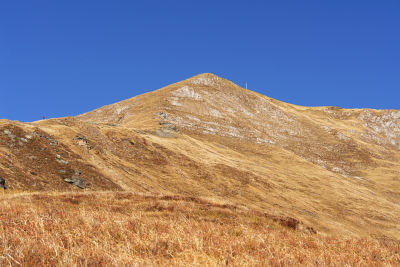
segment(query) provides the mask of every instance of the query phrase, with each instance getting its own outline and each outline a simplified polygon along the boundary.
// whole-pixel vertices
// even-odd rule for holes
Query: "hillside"
[[[334,234],[350,236],[400,239],[400,114],[399,110],[344,109],[333,107],[303,107],[281,102],[242,88],[224,79],[211,74],[202,74],[178,83],[74,117],[52,119],[29,123],[0,120],[0,176],[5,178],[10,189],[29,191],[130,191],[138,193],[158,193],[207,198],[275,216],[284,216],[297,219],[322,234]]]

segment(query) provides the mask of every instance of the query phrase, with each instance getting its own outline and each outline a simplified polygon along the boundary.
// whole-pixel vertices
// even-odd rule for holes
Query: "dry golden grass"
[[[70,193],[20,193],[0,194],[0,265],[29,266],[54,265],[83,266],[101,266],[168,265],[193,266],[203,265],[218,266],[281,266],[288,265],[367,266],[396,266],[400,264],[400,245],[394,241],[333,237],[303,232],[284,227],[259,213],[230,205],[218,204],[192,197],[153,195],[140,195],[122,192]]]

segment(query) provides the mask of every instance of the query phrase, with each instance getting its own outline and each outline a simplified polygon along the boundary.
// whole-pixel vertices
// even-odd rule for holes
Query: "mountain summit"
[[[320,232],[336,232],[362,236],[366,235],[383,236],[399,239],[400,191],[400,110],[345,109],[330,107],[305,107],[284,103],[240,87],[229,81],[209,73],[205,73],[145,94],[97,109],[75,117],[53,119],[30,123],[22,123],[0,120],[0,176],[5,178],[9,187],[13,189],[34,190],[123,190],[139,192],[173,193],[219,199],[257,210],[296,218]]]

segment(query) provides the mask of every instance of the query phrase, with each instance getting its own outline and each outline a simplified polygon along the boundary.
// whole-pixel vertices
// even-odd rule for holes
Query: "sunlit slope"
[[[309,108],[283,103],[242,88],[226,80],[211,74],[202,74],[192,78],[140,96],[98,109],[78,117],[87,121],[118,124],[127,127],[140,128],[156,126],[160,120],[174,123],[180,130],[213,136],[223,136],[233,138],[239,141],[247,141],[257,143],[273,144],[290,151],[324,168],[344,175],[357,176],[363,176],[357,171],[361,171],[367,166],[372,167],[375,159],[391,157],[394,162],[398,157],[391,152],[398,154],[400,147],[400,111],[390,110],[379,111],[375,110],[347,110],[333,107]]]
[[[226,80],[211,74],[202,74],[170,86],[86,113],[77,117],[54,119],[27,124],[5,121],[0,121],[0,176],[6,177],[9,186],[15,189],[34,190],[83,190],[64,182],[64,176],[78,172],[87,183],[86,190],[131,190],[137,192],[151,192],[174,193],[192,196],[211,197],[258,210],[295,217],[323,233],[343,233],[362,236],[367,235],[400,238],[400,228],[398,220],[400,216],[400,152],[400,111],[390,110],[348,110],[331,107],[302,107],[281,102],[242,88]]]

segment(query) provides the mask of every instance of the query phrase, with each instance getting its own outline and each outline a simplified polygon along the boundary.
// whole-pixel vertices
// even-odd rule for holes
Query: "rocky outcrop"
[[[154,131],[153,134],[160,137],[167,138],[174,138],[176,137],[175,133],[179,132],[178,129],[175,124],[170,123],[166,122],[160,122],[160,125],[164,126]]]

